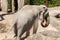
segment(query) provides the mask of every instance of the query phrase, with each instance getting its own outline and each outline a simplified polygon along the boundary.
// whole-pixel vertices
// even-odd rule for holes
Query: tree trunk
[[[7,5],[7,3],[8,5],[7,0],[1,0],[1,5],[2,11],[7,12],[7,7],[8,9]]]
[[[46,0],[46,5],[48,8],[48,0]]]
[[[0,12],[1,10],[1,0],[0,1]]]
[[[14,0],[15,12],[18,10],[18,0]]]
[[[26,0],[18,0],[18,10],[19,10],[24,6],[25,2],[24,1]]]
[[[14,8],[15,10],[14,4],[14,0],[12,0],[12,10],[13,14],[15,11]]]
[[[33,0],[30,0],[30,5],[33,5]]]

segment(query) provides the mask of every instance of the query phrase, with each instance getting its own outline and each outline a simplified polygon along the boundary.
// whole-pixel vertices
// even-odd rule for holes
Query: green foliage
[[[33,4],[36,5],[44,4],[45,2],[45,0],[32,0]],[[29,4],[30,2],[30,0],[26,0],[26,4]]]
[[[60,6],[60,0],[48,0],[48,4],[50,5],[48,5],[49,7]],[[36,5],[44,4],[44,6],[46,2],[45,1],[47,0],[32,0],[33,4]],[[29,4],[30,2],[30,0],[26,0],[28,1],[25,3]]]
[[[60,6],[60,0],[49,0],[49,7]]]
[[[45,0],[33,0],[33,3],[37,5],[42,4],[46,3],[45,2]]]
[[[48,7],[60,6],[60,0],[48,0]],[[47,0],[32,0],[33,4],[36,5],[44,4],[45,6],[45,1]],[[12,1],[11,3],[12,0],[7,0],[8,2],[8,9],[10,9],[12,5],[11,6]],[[26,0],[26,4],[30,5],[28,4],[30,4],[30,0]]]
[[[7,0],[8,2],[8,9],[11,9],[12,4],[12,0]]]

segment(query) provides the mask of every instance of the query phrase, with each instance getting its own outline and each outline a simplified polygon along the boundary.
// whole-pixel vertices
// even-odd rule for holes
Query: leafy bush
[[[48,0],[48,7],[60,6],[60,0]],[[33,4],[36,5],[44,4],[45,6],[45,0],[32,0]],[[12,4],[11,6],[12,2],[11,1],[13,0],[7,0],[8,2],[8,9],[11,9]],[[30,5],[28,4],[30,4],[30,0],[26,0],[26,4]],[[1,6],[0,5],[0,7],[1,7]]]
[[[48,0],[48,5],[49,7],[60,6],[60,0]],[[33,4],[36,5],[44,4],[45,6],[45,0],[32,0]],[[29,4],[30,2],[30,0],[27,0],[26,4]]]
[[[12,1],[11,3],[12,0],[7,0],[8,2],[8,9],[10,9],[12,5]]]
[[[48,4],[49,7],[60,6],[60,0],[49,0],[49,6]]]

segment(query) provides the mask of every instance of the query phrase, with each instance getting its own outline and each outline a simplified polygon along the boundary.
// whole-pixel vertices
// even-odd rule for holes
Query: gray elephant
[[[29,36],[29,31],[32,27],[33,25],[33,33],[36,33],[38,26],[38,21],[40,18],[41,17],[41,26],[43,27],[47,27],[49,24],[49,15],[48,8],[44,5],[26,5],[22,8],[20,9],[22,10],[20,10],[14,14],[13,19],[11,26],[13,27],[13,25],[15,29],[15,33],[16,35],[14,36],[18,38],[15,40],[22,40],[22,36],[26,31],[26,35],[27,34],[25,38],[28,36]],[[40,16],[42,15],[42,17]]]

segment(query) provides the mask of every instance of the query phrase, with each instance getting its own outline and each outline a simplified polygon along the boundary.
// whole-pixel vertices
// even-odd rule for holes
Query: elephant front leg
[[[38,27],[38,19],[36,19],[33,25],[33,33],[34,35],[37,31]]]

